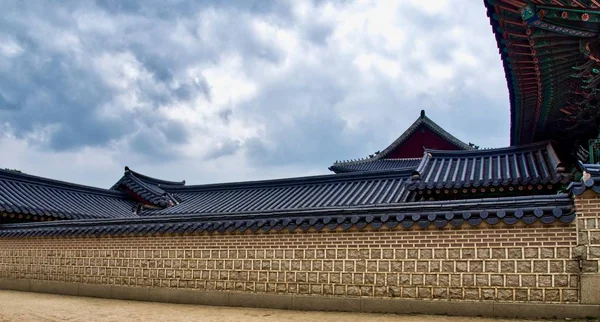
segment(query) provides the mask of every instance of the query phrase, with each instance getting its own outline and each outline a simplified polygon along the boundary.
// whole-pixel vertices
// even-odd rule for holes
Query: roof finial
[[[420,114],[420,118],[424,118],[425,116],[425,111],[423,110],[421,110]]]

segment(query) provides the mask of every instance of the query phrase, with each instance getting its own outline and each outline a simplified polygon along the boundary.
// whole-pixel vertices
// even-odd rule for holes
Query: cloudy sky
[[[99,0],[94,1],[0,1],[0,168],[17,168],[27,173],[107,188],[119,178],[126,164],[137,171],[165,179],[184,180],[193,184],[261,179],[329,173],[327,167],[335,160],[363,157],[387,146],[416,119],[423,108],[428,116],[458,138],[487,148],[508,145],[509,118],[508,95],[498,50],[481,0],[456,1],[410,0],[388,1],[176,1],[151,1]]]

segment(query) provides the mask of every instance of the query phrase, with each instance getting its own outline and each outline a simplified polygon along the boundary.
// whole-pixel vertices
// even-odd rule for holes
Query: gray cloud
[[[67,180],[111,186],[105,172],[127,164],[155,174],[201,182],[235,178],[256,179],[267,176],[327,173],[327,166],[336,159],[359,158],[384,148],[406,129],[424,108],[432,119],[460,138],[486,147],[508,144],[508,101],[500,60],[483,6],[479,3],[451,3],[453,11],[427,12],[426,8],[404,2],[302,1],[132,1],[99,0],[89,1],[40,2],[35,4],[8,1],[0,3],[0,73],[11,76],[0,78],[0,118],[11,130],[0,137],[0,145],[24,147],[5,166],[34,169],[41,175],[61,174]],[[72,172],[56,171],[62,159],[82,158],[81,169]],[[30,159],[54,160],[55,168],[46,168]],[[90,151],[104,156],[98,160],[88,160]],[[93,177],[84,167],[98,167]],[[398,5],[395,9],[381,6]]]

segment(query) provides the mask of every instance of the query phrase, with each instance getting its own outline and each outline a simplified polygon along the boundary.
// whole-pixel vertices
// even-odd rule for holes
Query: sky
[[[126,165],[138,172],[168,180],[185,180],[189,184],[255,180],[331,173],[327,168],[336,160],[360,158],[385,148],[419,117],[420,110],[459,139],[489,148],[509,145],[509,109],[508,90],[496,44],[482,0],[449,1],[419,0],[377,1],[258,1],[248,0],[204,1],[122,0],[66,1],[0,1],[0,168],[13,168],[34,175],[107,188],[119,179]]]

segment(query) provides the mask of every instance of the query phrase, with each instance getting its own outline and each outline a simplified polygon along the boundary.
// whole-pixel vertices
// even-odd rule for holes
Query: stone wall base
[[[322,311],[344,311],[374,313],[417,314],[527,318],[600,318],[600,305],[578,304],[543,304],[495,302],[442,301],[355,297],[337,297],[294,295],[285,295],[216,291],[203,291],[188,289],[138,287],[111,285],[56,282],[25,279],[20,280],[0,279],[0,289],[9,290],[116,299],[204,305],[223,306]],[[599,296],[597,292],[590,296]]]
[[[584,274],[580,276],[581,286],[581,304],[600,304],[600,274]]]

